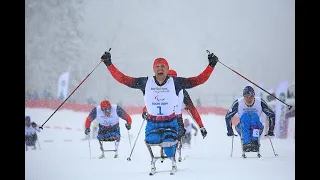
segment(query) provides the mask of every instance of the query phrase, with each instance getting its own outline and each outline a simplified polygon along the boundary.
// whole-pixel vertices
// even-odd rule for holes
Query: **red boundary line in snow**
[[[44,125],[44,128],[53,129],[69,130],[71,130],[81,131],[83,130],[79,128],[75,129],[72,128],[67,126],[61,127],[63,126],[54,126]]]

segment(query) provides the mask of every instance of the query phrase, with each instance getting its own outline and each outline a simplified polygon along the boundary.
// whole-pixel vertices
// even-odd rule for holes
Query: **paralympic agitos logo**
[[[164,99],[166,98],[161,98],[157,95],[156,97],[155,95],[155,100],[160,101],[166,100]]]

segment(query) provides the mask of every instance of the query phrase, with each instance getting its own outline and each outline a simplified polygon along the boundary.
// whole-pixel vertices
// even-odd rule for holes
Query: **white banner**
[[[285,116],[286,114],[286,110],[287,106],[283,103],[278,100],[276,100],[275,115],[275,136],[278,138],[286,138],[286,133],[287,129],[286,124],[286,120]],[[282,81],[279,85],[276,91],[276,97],[281,100],[281,101],[286,102],[286,98],[288,86],[288,81]]]
[[[69,72],[65,72],[61,74],[58,81],[58,85],[57,98],[61,100],[65,100],[67,98],[68,94],[69,78]]]

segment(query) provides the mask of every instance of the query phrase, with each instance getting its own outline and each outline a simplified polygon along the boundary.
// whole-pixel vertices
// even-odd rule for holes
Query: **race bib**
[[[253,133],[252,136],[255,137],[259,137],[259,129],[253,129]]]

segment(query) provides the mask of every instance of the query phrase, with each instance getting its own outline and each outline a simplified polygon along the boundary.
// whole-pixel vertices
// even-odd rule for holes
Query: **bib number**
[[[158,115],[163,115],[162,111],[161,110],[161,106],[157,106],[158,110],[159,110]]]
[[[252,136],[255,137],[259,137],[259,129],[253,129],[253,133]]]

